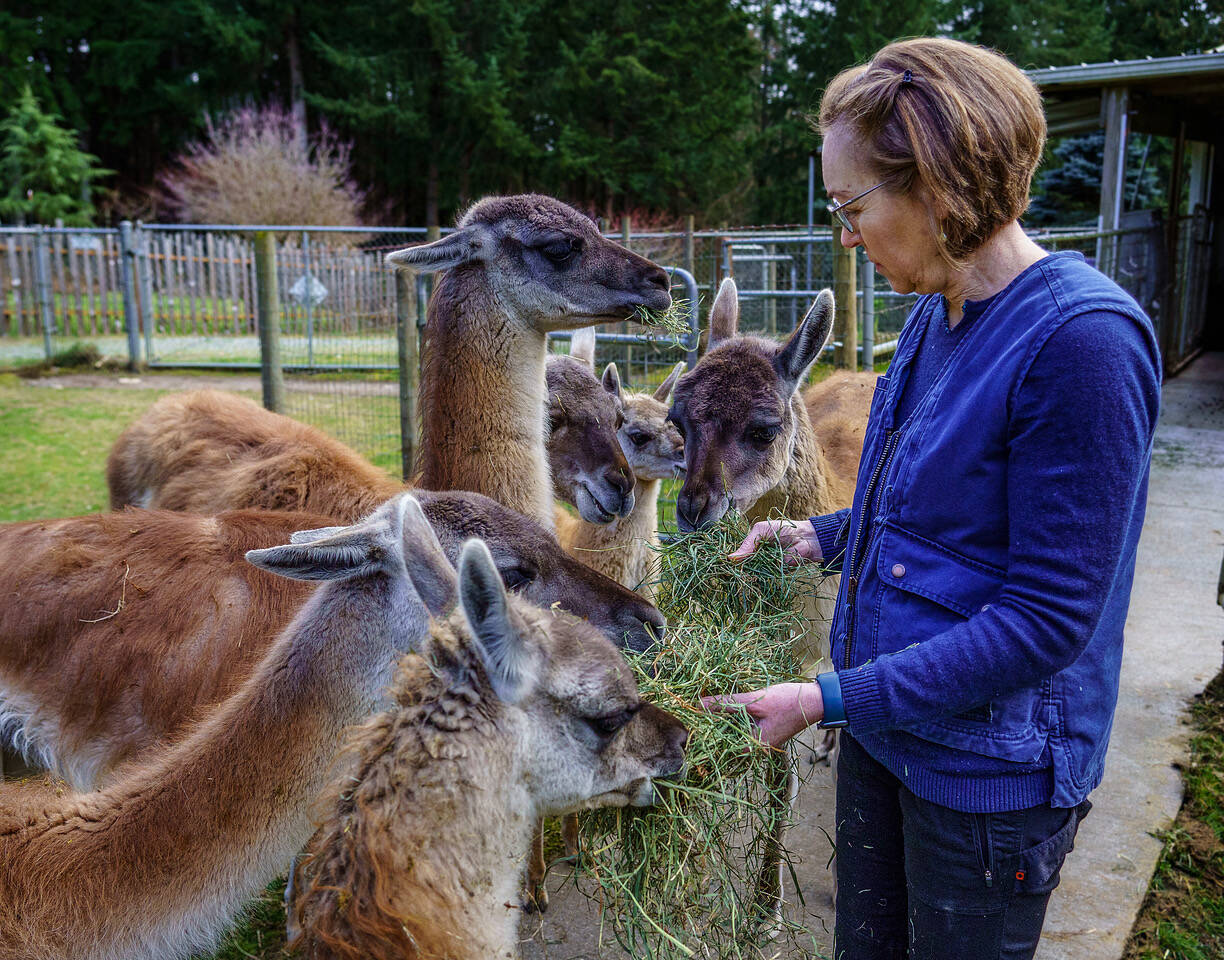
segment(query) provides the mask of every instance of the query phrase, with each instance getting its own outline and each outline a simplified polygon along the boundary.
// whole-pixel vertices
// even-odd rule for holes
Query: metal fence
[[[257,306],[260,290],[254,239],[260,230],[274,233],[281,366],[286,373],[284,412],[325,428],[382,465],[396,471],[402,463],[401,353],[404,323],[423,325],[427,278],[406,284],[382,263],[387,251],[425,240],[425,228],[358,228],[146,225],[125,223],[118,229],[0,227],[0,366],[50,359],[76,341],[94,342],[103,354],[122,357],[134,367],[183,367],[258,371],[261,359]],[[733,274],[741,290],[741,331],[786,337],[821,288],[833,285],[833,235],[829,228],[761,228],[633,234],[628,224],[610,236],[673,271],[673,295],[690,301],[695,331],[703,322],[722,277]],[[1054,230],[1033,234],[1048,250],[1077,249],[1133,294],[1159,325],[1167,360],[1173,368],[1202,343],[1211,236],[1206,216],[1182,218],[1173,237],[1151,213],[1141,213],[1114,233]],[[679,344],[652,335],[633,323],[603,326],[597,339],[597,363],[615,360],[628,389],[649,389],[659,383],[678,359],[696,360],[696,341]],[[858,304],[860,354],[865,361],[887,355],[914,299],[894,293],[860,256]]]

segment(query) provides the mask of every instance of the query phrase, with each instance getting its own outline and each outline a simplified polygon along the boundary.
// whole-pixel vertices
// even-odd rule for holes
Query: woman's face
[[[917,190],[911,195],[898,195],[885,186],[842,209],[857,230],[851,234],[834,223],[843,245],[850,248],[862,246],[867,256],[897,293],[925,293],[942,292],[949,278],[946,263],[940,256],[935,241],[933,216]],[[863,159],[867,147],[848,124],[838,124],[829,130],[823,141],[822,166],[825,187],[832,203],[840,203],[855,197],[879,183],[880,177]]]

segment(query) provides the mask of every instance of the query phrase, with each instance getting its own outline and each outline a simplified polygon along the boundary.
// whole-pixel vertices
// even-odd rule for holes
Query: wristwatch
[[[836,672],[830,671],[818,675],[815,682],[820,686],[824,707],[823,719],[816,725],[823,729],[833,729],[847,726],[848,722],[841,691],[839,678]]]

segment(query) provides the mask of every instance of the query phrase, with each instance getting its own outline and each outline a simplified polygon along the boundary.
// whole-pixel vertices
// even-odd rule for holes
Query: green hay
[[[630,657],[644,697],[676,715],[691,730],[684,781],[659,786],[659,800],[653,808],[596,811],[581,818],[582,859],[575,877],[580,889],[601,906],[603,920],[618,943],[634,956],[658,960],[757,957],[766,936],[775,932],[754,907],[752,896],[775,818],[789,819],[785,778],[790,752],[769,749],[758,742],[746,711],[711,713],[699,707],[702,696],[754,690],[776,682],[803,679],[792,655],[792,639],[806,624],[800,612],[802,595],[813,588],[812,568],[786,567],[776,544],[764,547],[742,564],[725,559],[747,534],[748,524],[733,518],[708,531],[684,537],[660,551],[660,581],[656,602],[670,622],[665,640],[649,654]],[[790,925],[781,931],[794,937],[803,931]]]
[[[691,333],[690,322],[690,299],[673,299],[666,311],[658,311],[639,305],[629,319],[648,327],[662,334],[661,339],[665,339],[678,347],[684,347]]]

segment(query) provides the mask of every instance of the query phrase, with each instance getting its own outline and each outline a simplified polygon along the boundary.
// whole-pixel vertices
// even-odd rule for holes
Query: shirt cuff
[[[816,681],[820,688],[823,702],[823,716],[818,726],[822,728],[834,728],[846,726],[847,722],[842,695],[837,673],[833,671],[817,674]]]
[[[888,727],[890,723],[887,709],[882,697],[874,663],[870,662],[852,669],[841,671],[838,675],[840,692],[846,717],[853,726],[856,736],[866,735]]]
[[[849,510],[841,510],[834,513],[810,518],[822,555],[821,565],[831,572],[840,572],[842,565],[842,560],[845,550],[847,537],[843,531],[849,516]]]

